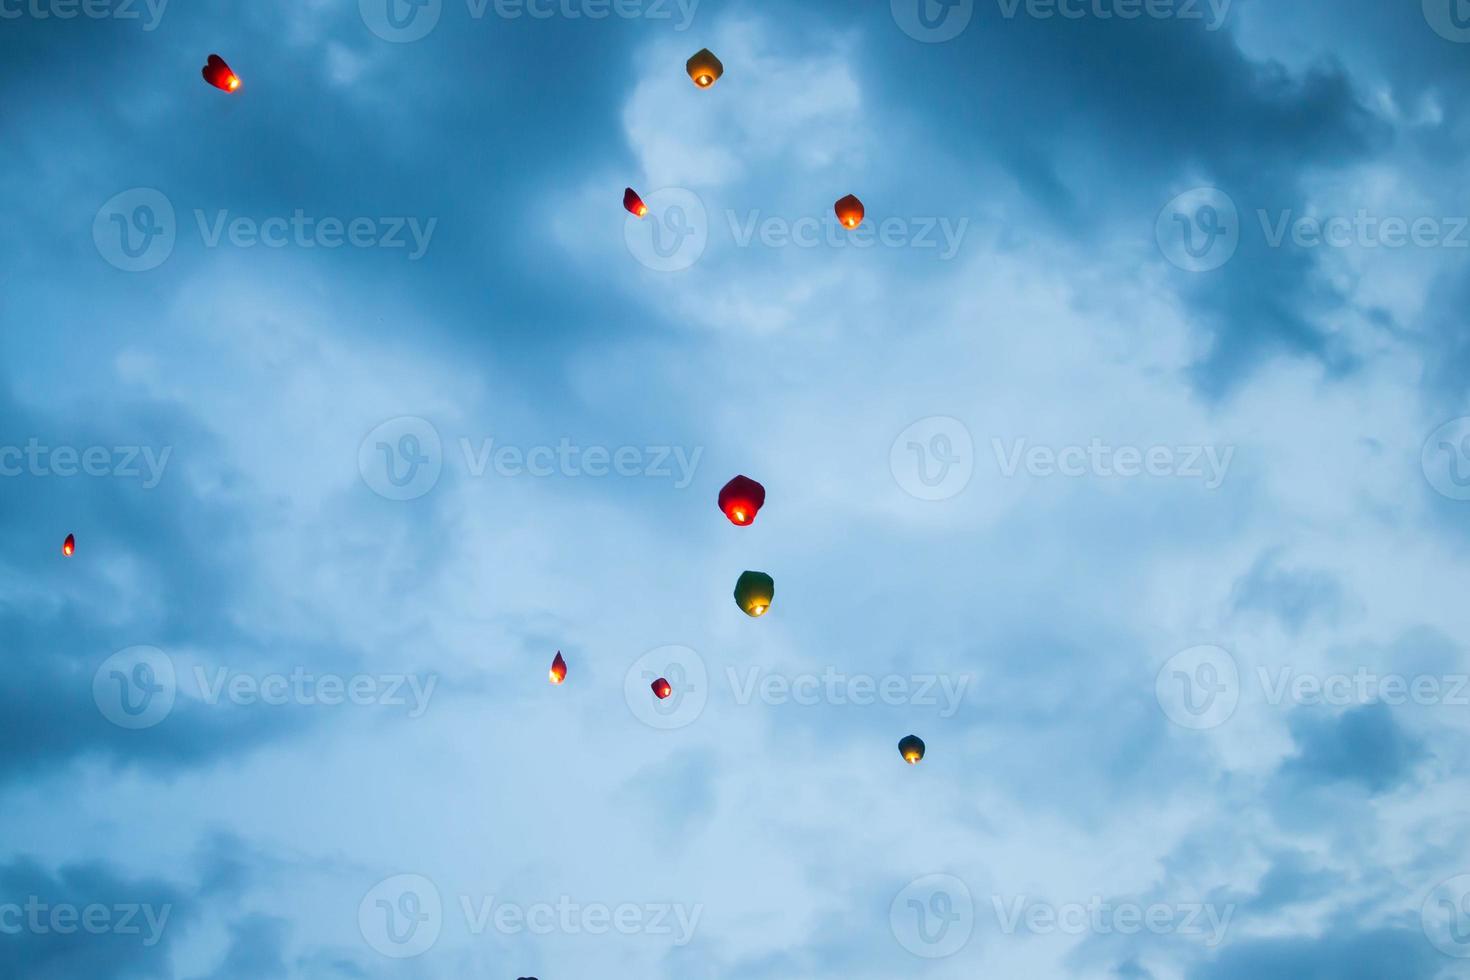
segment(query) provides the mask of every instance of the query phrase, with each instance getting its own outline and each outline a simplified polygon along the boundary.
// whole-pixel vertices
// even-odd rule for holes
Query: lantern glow
[[[840,223],[849,230],[857,228],[862,222],[865,216],[865,208],[861,201],[854,195],[849,195],[836,202],[834,208]]]
[[[700,89],[707,89],[714,85],[722,76],[724,71],[723,64],[708,48],[702,49],[689,59],[686,65],[687,71],[691,79]]]
[[[211,54],[206,64],[202,70],[203,77],[209,84],[224,91],[233,93],[240,88],[241,82],[239,78],[222,58],[216,54]]]
[[[558,651],[549,672],[550,680],[552,684],[559,685],[563,683],[567,675],[567,665],[560,651]]]
[[[761,484],[747,477],[741,475],[735,477],[721,489],[718,499],[718,506],[731,522],[739,526],[747,526],[751,524],[765,502],[765,489]]]
[[[649,209],[638,194],[630,187],[626,189],[623,202],[625,209],[638,218],[643,218],[647,214]]]
[[[654,693],[660,700],[666,699],[672,695],[672,687],[670,683],[667,679],[661,677],[654,681],[651,686]]]
[[[899,750],[905,761],[911,765],[915,765],[924,758],[926,746],[923,740],[914,735],[908,735],[899,742]]]
[[[62,546],[62,554],[66,557],[72,557],[75,553],[75,538],[73,534],[68,534]]]
[[[774,581],[768,574],[756,571],[745,571],[740,576],[735,587],[734,594],[737,604],[746,614],[754,618],[762,617],[769,609],[774,599]]]

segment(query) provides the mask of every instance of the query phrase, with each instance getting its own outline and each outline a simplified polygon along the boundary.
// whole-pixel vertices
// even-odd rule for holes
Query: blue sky
[[[1465,646],[1470,575],[1469,195],[1470,6],[1459,0],[1268,3],[1264,0],[905,0],[777,5],[718,0],[153,1],[0,0],[0,422],[0,650],[13,666],[0,690],[0,978],[967,978],[1440,978],[1470,976],[1470,661]],[[719,487],[740,472],[764,482],[769,500],[753,527],[735,528],[714,507]],[[746,618],[730,593],[747,568],[775,577],[771,614]],[[727,71],[709,92],[690,84],[683,62],[709,46]],[[859,233],[837,228],[831,203],[852,192],[868,209]],[[229,96],[199,78],[214,51],[243,79]],[[914,732],[929,745],[922,765],[904,766],[896,742]],[[642,222],[620,208],[630,184],[651,206]],[[571,665],[566,685],[546,683],[557,650]],[[676,682],[668,703],[650,697],[655,676]]]

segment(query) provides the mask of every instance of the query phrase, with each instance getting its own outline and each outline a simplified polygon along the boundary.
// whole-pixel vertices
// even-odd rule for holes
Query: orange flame
[[[549,672],[550,679],[551,683],[558,685],[563,683],[567,675],[567,665],[560,651],[558,651]]]

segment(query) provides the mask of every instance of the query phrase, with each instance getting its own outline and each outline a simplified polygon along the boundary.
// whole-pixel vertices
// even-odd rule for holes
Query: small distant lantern
[[[923,759],[925,754],[925,744],[922,739],[914,735],[910,735],[903,738],[898,744],[899,750],[904,760],[911,765],[915,765]]]
[[[857,228],[862,222],[865,216],[865,208],[861,201],[854,195],[848,195],[835,203],[835,212],[841,224],[849,230]]]
[[[624,197],[624,206],[630,213],[639,218],[643,218],[647,214],[649,209],[638,194],[631,187],[626,189]]]
[[[550,680],[552,684],[559,685],[563,683],[567,675],[567,665],[560,651],[558,651],[549,672]]]
[[[762,484],[740,474],[735,477],[721,489],[718,498],[718,506],[731,522],[738,526],[747,526],[751,524],[765,501],[766,492]]]
[[[672,687],[670,683],[667,679],[661,677],[652,683],[652,689],[655,696],[661,700],[667,699],[672,693]]]
[[[239,78],[222,58],[216,54],[211,54],[206,64],[202,70],[203,77],[208,83],[224,91],[232,93],[240,88],[241,82]]]
[[[753,571],[744,571],[739,578],[734,591],[734,596],[740,608],[751,617],[762,617],[771,606],[774,596],[774,581],[767,573]]]
[[[62,554],[66,557],[72,557],[75,553],[76,542],[73,534],[68,534],[64,541],[62,548]]]
[[[702,89],[707,89],[714,85],[717,80],[722,77],[724,71],[723,64],[708,48],[701,50],[689,59],[686,65],[687,71],[690,77],[697,86]]]

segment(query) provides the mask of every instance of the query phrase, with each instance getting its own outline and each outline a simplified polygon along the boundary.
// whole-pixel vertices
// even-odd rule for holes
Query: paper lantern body
[[[707,49],[702,49],[689,59],[686,65],[687,71],[691,79],[700,89],[707,89],[714,85],[723,75],[723,65],[715,55]]]
[[[654,693],[660,700],[666,699],[672,695],[672,687],[669,681],[664,678],[660,678],[653,682],[651,686]]]
[[[62,552],[65,557],[72,557],[75,552],[75,538],[73,534],[68,534],[62,546]]]
[[[739,526],[747,526],[751,524],[765,501],[766,494],[763,485],[742,475],[734,478],[721,489],[718,499],[718,506],[731,522]]]
[[[224,91],[233,93],[240,88],[241,82],[237,75],[233,72],[225,61],[216,54],[211,54],[206,64],[202,70],[203,77],[209,84]]]
[[[756,571],[744,571],[738,579],[734,592],[734,596],[739,607],[750,617],[762,617],[769,609],[774,599],[774,581],[768,574]]]
[[[899,742],[899,750],[905,761],[912,765],[916,764],[924,758],[926,746],[922,739],[914,735],[908,735]]]
[[[567,665],[560,651],[558,651],[549,672],[550,679],[551,683],[558,685],[563,683],[567,675]]]
[[[854,195],[849,195],[836,202],[834,209],[840,223],[849,230],[854,229],[861,224],[865,216],[865,208],[861,201]]]
[[[648,208],[639,195],[631,188],[627,188],[625,192],[624,201],[624,206],[630,213],[639,218],[643,218],[648,212]]]

